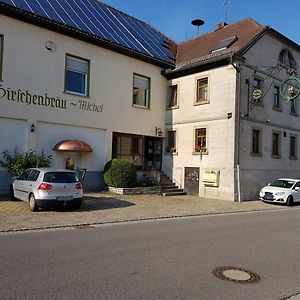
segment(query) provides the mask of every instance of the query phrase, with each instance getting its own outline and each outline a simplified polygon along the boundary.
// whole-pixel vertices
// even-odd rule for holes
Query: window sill
[[[275,111],[282,112],[282,109],[281,108],[273,107],[272,109]]]
[[[291,111],[290,115],[297,117],[298,117],[300,116],[296,113],[292,113]]]
[[[192,105],[197,106],[207,104],[211,103],[210,102],[209,100],[200,100],[202,101],[194,102],[194,104]]]
[[[168,106],[167,109],[168,110],[180,109],[179,108],[178,104],[177,106]]]
[[[64,94],[75,96],[86,98],[90,98],[90,96],[88,95],[80,94],[75,92],[67,91],[63,91]]]
[[[176,152],[165,152],[165,155],[174,156],[178,155],[178,154],[177,150]]]
[[[272,158],[277,159],[281,159],[281,156],[279,155],[271,155]]]
[[[263,154],[261,153],[257,153],[251,152],[250,155],[256,157],[263,157]]]
[[[132,107],[138,108],[139,109],[150,110],[150,108],[145,106],[135,105],[137,104],[132,104]]]
[[[296,157],[289,157],[289,160],[298,160],[298,158]]]
[[[192,155],[208,155],[208,151],[207,150],[203,152],[195,151],[192,152]]]

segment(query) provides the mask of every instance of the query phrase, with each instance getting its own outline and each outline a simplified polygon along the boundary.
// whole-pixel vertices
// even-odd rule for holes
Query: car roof
[[[73,170],[63,169],[49,168],[51,167],[47,168],[46,167],[44,168],[30,168],[30,170],[37,170],[43,172],[74,172]]]
[[[300,181],[300,179],[290,178],[280,178],[276,180],[280,180],[293,181]]]

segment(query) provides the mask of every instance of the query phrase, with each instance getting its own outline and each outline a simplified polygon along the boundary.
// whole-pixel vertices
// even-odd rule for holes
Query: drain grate
[[[251,271],[241,268],[230,266],[223,266],[216,268],[213,272],[213,273],[217,278],[238,283],[256,283],[261,280],[260,279],[259,275]]]

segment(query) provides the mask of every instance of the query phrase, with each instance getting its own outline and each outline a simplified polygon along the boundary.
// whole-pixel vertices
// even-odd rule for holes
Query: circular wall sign
[[[253,99],[257,100],[261,98],[262,96],[262,91],[259,89],[255,89],[252,94]]]
[[[57,50],[57,46],[54,42],[50,41],[47,41],[45,44],[46,49],[51,52],[55,52]]]

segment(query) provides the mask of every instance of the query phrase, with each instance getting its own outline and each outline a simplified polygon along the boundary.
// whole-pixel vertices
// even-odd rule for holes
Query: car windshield
[[[70,183],[79,182],[79,180],[77,176],[74,172],[49,172],[45,173],[43,181],[45,182],[52,183]]]
[[[287,180],[278,180],[274,181],[274,182],[270,184],[270,186],[275,187],[285,188],[289,189],[290,188],[294,185],[295,181]]]

